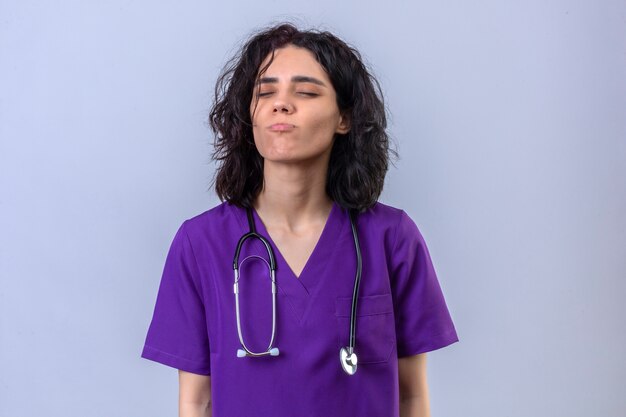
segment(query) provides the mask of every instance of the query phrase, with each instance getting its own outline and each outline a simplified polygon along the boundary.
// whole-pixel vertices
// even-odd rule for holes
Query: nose
[[[291,114],[293,111],[293,105],[282,99],[278,100],[276,100],[273,107],[273,112],[276,113],[283,112],[281,113]]]

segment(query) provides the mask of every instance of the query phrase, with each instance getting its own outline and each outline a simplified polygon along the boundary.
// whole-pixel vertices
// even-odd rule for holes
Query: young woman
[[[387,137],[385,111],[378,83],[367,71],[358,52],[329,32],[301,31],[290,24],[281,24],[256,33],[230,62],[218,80],[210,121],[216,136],[214,158],[220,162],[214,183],[221,204],[182,223],[168,253],[153,315],[141,356],[179,369],[179,415],[226,417],[249,416],[357,416],[362,417],[429,416],[425,353],[459,341],[425,243],[414,221],[402,210],[378,202],[392,151]]]

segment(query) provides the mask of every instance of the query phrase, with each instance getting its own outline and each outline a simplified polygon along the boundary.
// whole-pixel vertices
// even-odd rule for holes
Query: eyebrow
[[[320,80],[316,78],[308,76],[296,75],[291,78],[291,82],[298,83],[311,83],[325,87],[326,87],[326,84]],[[274,83],[278,83],[278,77],[264,77],[259,79],[257,83],[260,84]]]

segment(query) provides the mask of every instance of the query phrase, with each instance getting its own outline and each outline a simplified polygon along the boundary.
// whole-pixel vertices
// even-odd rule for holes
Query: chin
[[[272,151],[260,153],[266,162],[290,164],[301,163],[310,163],[324,158],[324,153],[306,153],[300,152],[296,149],[279,149],[281,150],[273,149]]]
[[[287,162],[293,160],[302,159],[302,155],[299,154],[296,150],[292,149],[286,149],[283,148],[279,149],[272,149],[268,151],[263,152],[262,155],[264,158],[266,160],[274,162]]]

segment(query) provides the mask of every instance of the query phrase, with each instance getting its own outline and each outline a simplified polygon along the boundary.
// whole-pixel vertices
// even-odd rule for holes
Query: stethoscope
[[[238,242],[233,262],[234,276],[234,289],[236,309],[236,317],[238,334],[242,349],[237,349],[237,357],[244,357],[279,356],[279,349],[273,346],[275,337],[276,321],[276,295],[277,291],[275,274],[276,268],[276,263],[273,250],[268,240],[263,236],[257,233],[255,227],[251,208],[247,207],[246,209],[250,231],[241,237]],[[272,298],[272,333],[268,348],[262,352],[252,352],[246,345],[243,339],[240,318],[239,300],[238,296],[239,292],[239,256],[242,245],[248,238],[258,238],[264,245],[269,256],[269,262],[268,266],[270,270]],[[356,275],[353,292],[351,312],[349,346],[340,348],[340,362],[343,369],[347,374],[352,375],[356,372],[358,359],[354,349],[355,345],[356,321],[355,322],[358,294],[361,277],[362,263],[357,231],[355,224],[356,210],[350,209],[349,214],[356,252],[357,262]]]

